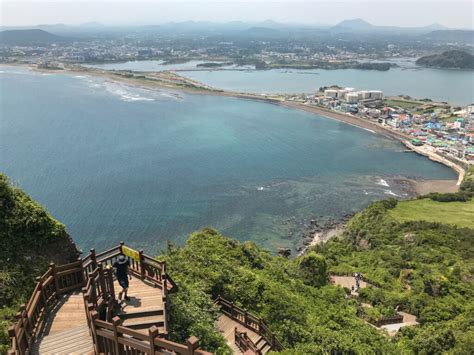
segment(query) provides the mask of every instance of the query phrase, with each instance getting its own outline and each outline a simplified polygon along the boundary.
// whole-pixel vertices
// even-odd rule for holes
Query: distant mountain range
[[[474,69],[474,56],[471,54],[464,51],[456,50],[450,50],[452,51],[447,51],[440,54],[430,55],[419,58],[416,62],[418,65],[430,67],[441,68],[466,69]]]
[[[427,26],[419,27],[408,27],[386,26],[380,26],[374,25],[362,19],[358,18],[358,19],[345,20],[334,26],[330,28],[330,31],[335,32],[381,32],[404,33],[428,33],[437,30],[446,30],[447,28],[439,24],[432,24]]]
[[[39,29],[23,29],[21,30],[8,30],[0,32],[0,44],[9,45],[36,45],[43,44],[64,43],[72,40],[70,38],[56,35],[46,31]]]
[[[219,23],[203,21],[195,21],[173,22],[155,25],[117,26],[108,26],[93,22],[74,26],[61,24],[45,25],[39,25],[32,28],[0,28],[4,30],[0,35],[0,44],[11,45],[50,44],[90,38],[115,38],[131,32],[151,36],[159,34],[170,36],[196,36],[219,37],[232,40],[244,39],[265,40],[282,39],[291,37],[300,39],[333,36],[340,36],[348,39],[362,35],[368,38],[375,36],[423,36],[422,40],[427,40],[446,43],[473,44],[474,31],[466,30],[450,30],[441,25],[437,24],[421,27],[411,27],[377,26],[361,19],[350,19],[341,22],[334,26],[280,23],[270,20],[259,22],[251,22],[235,21],[224,23]]]
[[[466,30],[437,30],[426,34],[424,36],[427,40],[440,41],[455,43],[464,44],[469,44],[473,45],[474,39],[474,31]]]

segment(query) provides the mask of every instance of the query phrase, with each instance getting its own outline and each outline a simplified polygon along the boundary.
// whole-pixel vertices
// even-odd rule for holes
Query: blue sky
[[[473,28],[473,2],[469,0],[440,0],[436,1],[418,0],[373,0],[369,1],[345,0],[281,0],[277,1],[267,0],[233,0],[229,1],[221,0],[208,1],[202,0],[135,0],[97,0],[93,1],[71,0],[46,1],[42,0],[0,0],[1,14],[1,25],[7,26],[61,23],[70,24],[78,24],[88,22],[99,22],[105,24],[156,24],[165,22],[193,20],[200,21],[217,21],[221,22],[234,20],[251,21],[259,21],[270,19],[281,22],[289,22],[323,24],[334,24],[344,19],[361,18],[377,25],[420,26],[437,23],[454,28]]]

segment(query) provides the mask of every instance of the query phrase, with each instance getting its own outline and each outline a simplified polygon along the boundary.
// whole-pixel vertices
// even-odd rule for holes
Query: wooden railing
[[[84,282],[82,267],[82,260],[76,262],[60,266],[50,265],[47,271],[40,277],[36,278],[36,284],[31,297],[26,304],[21,305],[20,310],[17,314],[17,322],[9,328],[9,335],[11,340],[12,346],[10,353],[17,354],[23,354],[28,353],[31,345],[41,326],[46,314],[58,303],[60,296],[83,286]]]
[[[282,345],[273,333],[263,321],[262,319],[250,314],[247,310],[243,309],[219,296],[215,301],[216,304],[219,305],[222,313],[233,319],[247,328],[255,332],[263,337],[274,351],[280,351],[284,349]]]
[[[260,350],[258,349],[256,344],[249,338],[246,332],[242,332],[237,329],[239,328],[235,328],[234,331],[234,339],[235,343],[240,350],[244,353],[249,352],[249,351],[253,354],[257,355],[261,355],[262,354]]]
[[[97,311],[91,312],[92,327],[91,329],[96,353],[113,354],[135,354],[139,355],[146,354],[169,354],[198,355],[210,355],[211,353],[199,349],[198,340],[196,337],[191,337],[187,340],[186,345],[173,342],[161,337],[157,327],[153,326],[148,329],[148,334],[137,331],[121,325],[121,321],[119,317],[114,317],[111,322],[107,322],[100,320]]]
[[[166,264],[143,254],[143,251],[136,251],[121,244],[116,247],[97,254],[93,248],[85,257],[73,263],[60,266],[51,265],[43,276],[37,278],[35,288],[31,297],[27,304],[21,306],[20,311],[17,315],[18,320],[9,330],[12,347],[9,354],[21,355],[30,353],[31,346],[43,323],[46,314],[58,304],[60,296],[75,291],[82,290],[87,322],[94,345],[95,353],[118,354],[130,353],[137,354],[173,353],[180,354],[192,354],[205,355],[210,354],[198,348],[198,340],[194,337],[189,338],[186,345],[177,343],[167,340],[168,326],[167,298],[168,292],[176,288],[175,282],[166,274]],[[130,263],[130,272],[135,276],[162,289],[164,322],[163,327],[164,331],[159,332],[157,327],[151,327],[148,334],[141,333],[121,325],[120,317],[113,317],[113,310],[116,304],[113,280],[113,272],[111,267],[121,253],[126,255]]]

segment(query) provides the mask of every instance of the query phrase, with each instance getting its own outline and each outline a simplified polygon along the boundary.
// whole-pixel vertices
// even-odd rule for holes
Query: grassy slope
[[[464,227],[474,228],[474,198],[467,202],[440,202],[434,201],[428,198],[415,200],[404,201],[399,202],[395,208],[390,210],[389,213],[396,221],[401,222],[414,221],[421,220],[431,222],[437,222],[447,224],[452,224]]]
[[[467,355],[474,344],[474,237],[474,229],[421,221],[398,222],[392,215],[396,210],[395,215],[406,213],[412,220],[424,215],[419,208],[420,201],[422,205],[427,202],[419,199],[398,204],[395,200],[377,202],[354,217],[349,223],[345,237],[329,241],[326,245],[317,247],[316,250],[325,256],[330,269],[334,271],[354,272],[358,271],[381,287],[364,289],[360,292],[361,300],[372,304],[382,313],[397,306],[404,310],[416,315],[421,323],[419,327],[405,328],[393,339],[401,353],[439,353],[446,352]],[[471,220],[473,215],[467,215],[462,220],[452,209],[439,217],[438,222],[459,220],[464,224]],[[465,203],[472,206],[471,202]]]

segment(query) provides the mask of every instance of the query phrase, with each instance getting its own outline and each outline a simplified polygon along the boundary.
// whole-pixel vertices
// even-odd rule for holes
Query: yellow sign
[[[135,250],[125,246],[122,246],[122,253],[125,255],[138,262],[140,262],[139,252]]]

